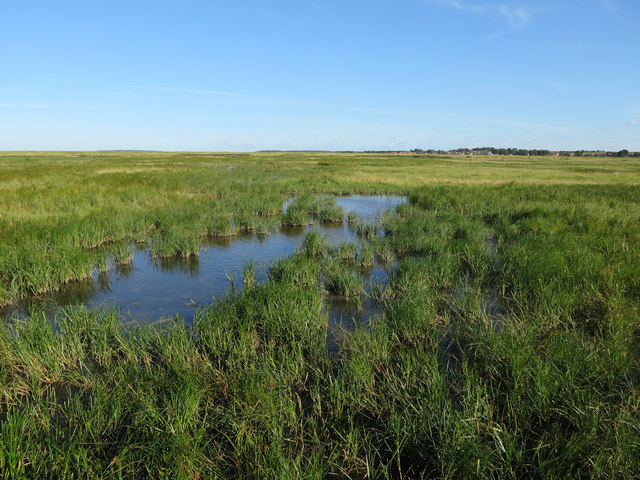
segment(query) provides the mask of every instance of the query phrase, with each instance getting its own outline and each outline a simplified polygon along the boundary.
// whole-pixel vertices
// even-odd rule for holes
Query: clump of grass
[[[296,209],[290,206],[287,210],[283,216],[282,220],[282,224],[285,226],[299,227],[307,225],[308,221],[308,217],[307,213],[302,210]]]
[[[258,219],[253,215],[245,213],[234,216],[234,229],[241,232],[254,232],[258,223]]]
[[[338,259],[343,262],[347,262],[354,263],[358,255],[358,247],[355,243],[351,241],[346,241],[348,242],[343,242],[334,247],[332,254]]]
[[[304,196],[293,199],[289,204],[282,217],[282,225],[286,226],[297,227],[305,226],[308,224],[309,220],[311,205],[312,200],[310,196]]]
[[[341,207],[337,205],[334,197],[326,196],[323,195],[314,197],[308,196],[304,196],[294,201],[289,208],[293,207],[298,210],[306,212],[306,214],[314,220],[324,223],[333,223],[342,222],[344,219],[344,213]]]
[[[329,260],[323,266],[322,272],[323,282],[326,291],[334,295],[342,296],[347,299],[352,299],[361,297],[364,293],[363,278],[353,267],[334,260]]]
[[[372,299],[378,302],[385,304],[389,304],[394,297],[394,292],[390,285],[385,281],[375,281],[370,284],[369,290],[369,294]]]
[[[314,230],[307,233],[304,237],[302,241],[300,246],[301,250],[305,255],[313,257],[320,257],[324,256],[328,241],[325,238],[320,232]]]
[[[106,255],[100,255],[96,258],[95,267],[98,272],[102,273],[106,272],[109,268],[111,261],[110,263],[110,258]]]
[[[253,287],[257,281],[257,270],[256,265],[253,260],[249,260],[244,263],[242,273],[243,287],[248,288]]]
[[[111,249],[113,256],[115,265],[127,264],[132,262],[134,254],[134,246],[131,244],[121,244]]]
[[[397,205],[395,210],[397,215],[400,217],[406,217],[408,214],[410,210],[410,205],[406,202],[402,202]]]
[[[11,286],[6,284],[4,280],[0,280],[0,306],[7,305],[14,302],[17,295],[17,291],[13,288],[13,292]]]
[[[380,225],[374,222],[364,221],[359,221],[356,226],[357,232],[360,235],[366,238],[371,240],[377,238],[378,234],[380,231]]]
[[[317,217],[320,222],[325,223],[334,223],[343,222],[344,218],[344,214],[342,208],[336,204],[332,206],[325,206],[321,208],[319,212]]]
[[[373,265],[374,261],[374,250],[373,246],[369,243],[360,243],[360,250],[358,256],[358,264],[360,268],[367,268]]]
[[[173,256],[184,257],[194,256],[199,254],[200,246],[200,238],[183,234],[179,232],[168,232],[158,237],[155,237],[151,245],[150,252],[153,257],[169,257]]]
[[[255,229],[255,234],[260,236],[263,237],[270,235],[272,232],[274,227],[273,227],[272,223],[268,221],[262,220],[257,223]]]
[[[392,248],[388,243],[383,241],[376,243],[375,248],[375,254],[381,263],[388,265],[392,263],[396,258]]]
[[[208,236],[215,237],[227,237],[235,235],[234,229],[232,220],[230,216],[217,216],[212,218],[209,222],[207,226],[206,232]]]
[[[277,261],[271,264],[269,268],[269,279],[275,282],[281,282],[291,284],[298,288],[312,288],[318,286],[319,268],[319,264],[314,258],[306,256],[305,254],[299,253]]]

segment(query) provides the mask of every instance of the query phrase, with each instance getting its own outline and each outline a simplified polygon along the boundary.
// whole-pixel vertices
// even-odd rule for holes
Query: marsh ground
[[[131,257],[122,242],[142,243],[156,258],[197,255],[204,236],[221,237],[303,223],[310,219],[332,221],[344,215],[329,201],[318,201],[317,194],[388,193],[408,195],[408,202],[376,223],[357,225],[368,247],[328,245],[321,235],[307,235],[297,252],[269,266],[265,283],[253,282],[249,264],[244,288],[201,309],[190,326],[178,318],[161,328],[123,326],[116,311],[68,310],[53,320],[37,314],[5,325],[0,336],[0,470],[5,478],[568,478],[637,478],[640,472],[640,347],[639,300],[640,284],[640,163],[632,159],[594,159],[297,153],[232,154],[129,152],[23,152],[0,154],[0,302],[9,303],[22,296],[45,292]],[[328,354],[327,294],[358,302],[371,295],[383,306],[375,321],[338,335],[339,348]],[[376,289],[362,289],[362,266],[374,257],[398,260],[388,283]],[[486,305],[500,301],[500,318]],[[283,200],[297,198],[283,212]]]

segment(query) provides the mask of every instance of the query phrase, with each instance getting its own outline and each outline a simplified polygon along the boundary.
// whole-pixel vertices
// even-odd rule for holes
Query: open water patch
[[[132,262],[113,266],[106,272],[96,272],[91,278],[67,284],[55,292],[23,299],[17,304],[5,310],[4,316],[24,316],[33,311],[43,311],[52,317],[66,307],[80,305],[90,308],[117,307],[124,322],[147,324],[178,316],[189,323],[193,320],[196,307],[211,304],[214,299],[226,295],[233,289],[241,287],[243,267],[250,261],[257,267],[257,281],[265,281],[269,264],[294,253],[306,233],[317,230],[333,245],[350,241],[357,243],[361,240],[353,226],[344,221],[337,223],[318,223],[301,227],[281,227],[277,231],[265,236],[250,234],[226,238],[205,239],[198,256],[182,257],[152,257],[146,247],[135,247]],[[343,208],[345,215],[353,212],[359,220],[373,221],[406,200],[399,196],[336,196],[336,204]],[[353,322],[367,322],[369,317],[380,310],[369,299],[356,307],[351,304],[328,295],[327,308],[331,325]],[[389,266],[376,262],[365,273],[365,283],[386,281]]]

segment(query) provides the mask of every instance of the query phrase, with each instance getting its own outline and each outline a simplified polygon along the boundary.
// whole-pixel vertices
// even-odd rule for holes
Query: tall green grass
[[[605,173],[587,185],[428,185],[413,189],[407,202],[370,229],[371,242],[332,245],[317,232],[308,233],[294,254],[266,267],[266,281],[257,282],[258,261],[244,265],[242,289],[199,309],[191,326],[178,318],[148,327],[122,325],[116,311],[68,310],[53,320],[37,315],[5,322],[0,332],[0,473],[6,478],[637,478],[640,471],[640,320],[638,313],[640,257],[640,194],[636,185],[614,184]],[[168,241],[231,233],[272,219],[280,224],[296,211],[302,224],[321,220],[320,212],[332,204],[315,194],[397,188],[349,181],[334,174],[360,172],[372,179],[386,169],[398,182],[406,174],[453,167],[450,158],[407,157],[347,159],[326,155],[322,165],[306,156],[271,159],[267,156],[144,155],[136,164],[148,174],[138,175],[121,160],[98,159],[90,168],[120,170],[102,174],[107,184],[94,181],[93,207],[88,208],[87,171],[79,175],[66,162],[57,176],[47,176],[59,163],[46,156],[37,158],[30,186],[25,184],[26,159],[4,162],[3,188],[19,195],[20,203],[3,191],[0,200],[11,207],[2,217],[0,268],[2,294],[8,299],[104,268],[105,260],[127,262],[132,250],[111,241],[145,241],[160,254],[179,250]],[[340,331],[336,355],[328,355],[330,333],[325,302],[328,294],[360,301],[367,294],[381,300],[385,311],[370,324]],[[373,255],[389,261],[390,281],[366,292],[363,276]],[[542,181],[551,168],[557,181],[570,170],[571,164],[550,165],[532,158],[530,165],[513,165],[512,172],[527,172]],[[122,207],[122,220],[103,221],[98,213]],[[52,187],[47,199],[33,191],[33,185]],[[501,305],[499,318],[486,305],[496,298]],[[625,165],[623,174],[633,183],[633,165]],[[68,208],[60,213],[47,213],[51,204]],[[283,212],[280,200],[296,196]],[[495,171],[508,167],[482,164]],[[250,185],[257,190],[242,198]]]

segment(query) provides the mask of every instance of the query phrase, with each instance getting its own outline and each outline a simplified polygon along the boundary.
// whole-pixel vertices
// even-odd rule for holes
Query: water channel
[[[107,272],[95,273],[92,278],[67,284],[55,292],[26,299],[2,312],[4,317],[25,315],[30,311],[43,311],[50,316],[71,305],[83,305],[89,308],[117,307],[124,322],[152,323],[178,315],[188,322],[192,321],[197,306],[210,304],[214,298],[227,295],[235,278],[236,286],[241,283],[243,266],[250,260],[258,267],[258,280],[265,280],[268,266],[274,261],[292,254],[306,233],[317,229],[334,245],[347,241],[359,241],[357,234],[346,222],[335,224],[316,224],[301,228],[282,228],[266,236],[249,235],[207,240],[202,245],[199,256],[188,257],[152,258],[145,247],[136,247],[132,262],[110,268]],[[345,216],[352,211],[359,219],[371,221],[406,200],[402,196],[350,196],[336,198],[336,203],[343,208]],[[328,297],[327,307],[331,325],[346,319],[365,320],[374,307],[366,302],[363,310],[350,303]],[[388,274],[384,266],[376,262],[366,275],[365,280],[384,282]]]

